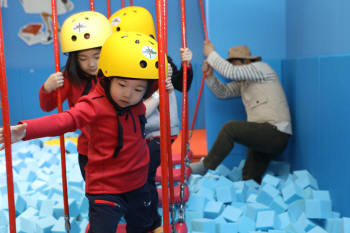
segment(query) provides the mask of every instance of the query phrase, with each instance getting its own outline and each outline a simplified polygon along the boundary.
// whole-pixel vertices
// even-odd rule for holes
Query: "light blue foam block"
[[[228,187],[233,187],[233,182],[226,178],[227,177],[221,176],[217,182],[216,181],[215,188]]]
[[[261,187],[263,187],[267,184],[269,184],[273,187],[277,189],[278,189],[278,185],[279,185],[281,181],[282,180],[274,176],[272,176],[268,174],[267,175],[266,174],[262,180],[261,185]]]
[[[237,233],[238,231],[238,227],[237,223],[217,223],[216,228],[216,233]]]
[[[294,222],[298,221],[297,220],[300,216],[305,210],[305,200],[298,200],[288,205],[288,209],[287,212],[288,212],[290,216],[292,221]]]
[[[311,197],[313,199],[328,200],[330,201],[331,200],[329,191],[327,190],[313,190],[312,188]]]
[[[228,175],[230,171],[225,165],[221,164],[215,169],[215,173],[216,172],[220,175],[225,177],[226,176]]]
[[[322,222],[325,230],[329,233],[336,233],[340,232],[339,227],[341,223],[342,219],[340,218],[332,218],[330,219],[324,219]]]
[[[288,207],[288,206],[285,202],[284,204],[283,198],[279,195],[277,195],[273,200],[270,205],[269,207],[273,210],[275,210],[277,214],[280,214],[286,211]]]
[[[343,217],[340,224],[339,229],[339,233],[346,233],[350,232],[350,218],[346,217]]]
[[[52,233],[66,233],[65,226],[65,222],[64,217],[60,217],[52,229]],[[80,232],[80,230],[81,230],[79,225],[73,217],[70,217],[70,222],[71,228],[70,232]]]
[[[235,190],[233,186],[229,187],[222,187],[216,188],[217,201],[220,202],[227,203],[236,202],[237,200],[237,198]]]
[[[273,200],[279,193],[279,192],[276,188],[271,185],[267,183],[260,189],[260,191],[256,199],[256,201],[263,204],[267,206],[270,206]]]
[[[302,226],[305,231],[308,232],[315,227],[319,225],[315,220],[310,219],[310,221],[307,217],[306,219],[305,213],[302,213],[298,219],[296,223],[301,226]]]
[[[16,227],[17,233],[34,233],[35,231],[35,227],[34,222],[31,221],[31,220],[23,218],[19,216],[16,219]]]
[[[221,215],[227,222],[237,222],[238,218],[242,216],[243,212],[242,210],[229,205],[224,209],[224,210]]]
[[[262,211],[258,212],[257,216],[256,227],[257,230],[261,230],[266,231],[271,229],[280,230],[281,222],[280,218],[274,210],[269,210],[271,211]]]
[[[284,201],[287,204],[289,204],[297,200],[301,199],[305,199],[305,194],[302,188],[298,185],[294,183],[291,183],[283,189],[282,188],[282,193]]]
[[[306,200],[305,203],[305,214],[307,218],[312,219],[322,219],[331,218],[332,216],[332,205],[331,201],[327,200],[312,199],[310,200]]]
[[[54,200],[44,200],[41,202],[39,216],[42,217],[46,217],[53,216],[54,214],[54,207],[56,203],[56,201]]]
[[[0,226],[4,226],[9,225],[9,214],[8,210],[6,210],[0,209]]]
[[[192,232],[196,231],[201,232],[215,233],[216,231],[216,224],[215,220],[203,218],[204,219],[198,219],[192,220],[192,227],[191,225]]]
[[[192,220],[197,219],[202,219],[204,218],[204,214],[203,211],[192,211],[186,210],[186,220],[185,218],[186,224],[187,226],[189,231],[191,230],[192,222]]]
[[[68,139],[66,139],[65,144],[65,150],[69,152],[70,154],[75,153],[77,153],[77,148],[75,144],[72,140]]]
[[[40,233],[50,233],[51,231],[51,230],[56,223],[57,221],[53,216],[50,216],[42,218],[37,221],[36,220],[35,227],[35,232]]]
[[[287,225],[283,230],[288,231],[286,232],[299,233],[306,233],[306,232],[302,227],[295,223],[291,223]]]
[[[191,211],[204,211],[204,209],[209,200],[205,197],[199,195],[193,194],[194,195],[190,195],[190,196],[186,204],[187,204],[187,209]]]
[[[224,211],[225,207],[222,202],[217,202],[209,201],[206,205],[204,209],[204,218],[210,219],[214,219],[216,218]]]
[[[326,231],[322,228],[319,226],[317,226],[315,227],[309,231],[307,232],[310,233],[327,233],[327,231]]]
[[[239,218],[237,222],[238,226],[238,232],[243,233],[248,233],[250,231],[255,231],[256,229],[256,223],[249,218],[245,216],[243,216]]]
[[[229,173],[228,175],[227,173],[227,178],[232,181],[234,182],[238,181],[242,179],[242,170],[240,168],[234,167]]]

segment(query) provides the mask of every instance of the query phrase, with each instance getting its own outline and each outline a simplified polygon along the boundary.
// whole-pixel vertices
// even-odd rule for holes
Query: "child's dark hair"
[[[86,81],[84,72],[80,67],[79,63],[78,56],[79,51],[75,51],[73,52],[69,52],[68,57],[66,64],[66,65],[64,68],[67,74],[67,77],[70,82],[75,86],[80,86]],[[101,47],[97,47],[96,49],[101,49]]]
[[[113,78],[125,79],[136,80],[143,80],[147,81],[147,88],[145,93],[143,97],[143,99],[146,99],[152,96],[152,94],[156,91],[152,87],[155,82],[159,80],[157,79],[141,79],[122,77],[115,76],[109,77],[105,77],[100,69],[97,76],[98,77],[100,78],[102,87],[104,88],[106,92],[108,92],[110,91],[110,87],[111,81]]]

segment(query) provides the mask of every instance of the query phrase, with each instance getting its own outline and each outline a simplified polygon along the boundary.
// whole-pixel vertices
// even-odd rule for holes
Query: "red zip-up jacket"
[[[87,83],[85,82],[80,86],[76,86],[71,83],[66,76],[66,72],[64,72],[64,84],[61,88],[61,96],[62,104],[67,98],[68,104],[70,108],[74,106],[82,95],[84,89]],[[40,89],[39,96],[39,100],[41,109],[46,112],[50,112],[57,107],[57,90],[48,93],[43,91],[44,83]],[[83,129],[82,132],[78,137],[77,150],[81,155],[87,155],[88,151],[88,136]],[[89,94],[94,90],[96,85],[92,79],[92,84]],[[95,79],[99,82],[98,78]]]
[[[19,123],[27,123],[26,136],[24,140],[28,140],[48,136],[53,136],[60,135],[67,132],[74,131],[79,128],[85,127],[90,136],[88,151],[88,156],[89,160],[86,169],[86,192],[92,194],[113,194],[124,193],[138,188],[144,185],[147,180],[149,161],[149,151],[146,143],[144,131],[145,117],[145,106],[142,100],[137,104],[130,108],[130,113],[125,113],[119,117],[123,130],[123,147],[115,159],[113,156],[114,151],[118,144],[118,123],[115,109],[109,101],[101,84],[98,84],[95,90],[91,93],[85,96],[81,97],[74,107],[62,113],[52,115],[30,120],[22,121]]]

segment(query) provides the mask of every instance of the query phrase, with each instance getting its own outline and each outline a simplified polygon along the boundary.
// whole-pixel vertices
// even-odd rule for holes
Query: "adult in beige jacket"
[[[248,147],[248,151],[245,163],[242,172],[242,179],[245,180],[253,179],[260,183],[263,175],[271,160],[276,158],[286,148],[290,134],[292,136],[291,121],[288,104],[281,84],[275,72],[267,63],[261,62],[261,57],[257,56],[251,56],[250,49],[246,46],[237,46],[230,49],[228,58],[224,59],[216,53],[213,44],[209,42],[205,42],[203,51],[207,59],[203,65],[202,70],[206,75],[206,82],[210,89],[216,97],[223,99],[241,96],[247,115],[247,121],[229,121],[221,129],[213,146],[203,161],[190,164],[193,174],[199,174],[204,175],[209,169],[215,170],[234,147],[234,143],[238,143]],[[213,67],[218,73],[233,81],[225,85],[217,79],[213,72]]]

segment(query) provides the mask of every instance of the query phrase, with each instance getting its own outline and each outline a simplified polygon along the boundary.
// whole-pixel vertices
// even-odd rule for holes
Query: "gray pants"
[[[216,140],[213,146],[203,161],[204,165],[211,170],[215,170],[232,150],[235,142],[248,147],[247,157],[242,172],[242,176],[243,180],[253,179],[259,183],[261,182],[261,176],[263,175],[271,160],[275,158],[284,151],[288,143],[289,135],[277,130],[277,127],[268,123],[260,123],[241,121],[228,121],[219,132]]]

